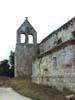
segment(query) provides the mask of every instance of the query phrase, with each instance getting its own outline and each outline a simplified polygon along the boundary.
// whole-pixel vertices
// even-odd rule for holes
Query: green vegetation
[[[5,77],[0,77],[0,86],[2,86],[9,87],[7,86],[11,87],[19,93],[25,96],[32,98],[34,100],[66,100],[65,97],[65,95],[69,94],[72,92],[65,90],[62,92],[58,91],[55,87],[52,87],[41,85],[36,84],[32,83],[31,78],[28,76],[22,76],[20,77],[12,78],[12,79]]]
[[[15,54],[12,50],[10,53],[9,60],[9,67],[10,65],[9,70],[9,77],[14,77],[14,60]]]
[[[10,52],[9,60],[5,59],[1,61],[0,62],[0,76],[5,76],[14,77],[14,55],[15,55],[13,51]]]
[[[9,68],[8,61],[6,58],[5,60],[1,61],[0,66],[0,76],[8,76],[9,72]]]

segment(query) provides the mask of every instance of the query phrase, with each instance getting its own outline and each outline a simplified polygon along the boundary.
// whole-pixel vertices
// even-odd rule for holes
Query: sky
[[[51,33],[51,32],[55,30],[72,18],[75,16],[75,0],[0,0],[0,61],[6,59],[8,59],[10,54],[10,53],[11,50],[15,51],[16,41],[16,32],[20,25],[24,22],[26,16],[27,17],[28,17],[29,22],[30,22],[37,32],[38,39],[38,43],[42,41],[41,40]]]

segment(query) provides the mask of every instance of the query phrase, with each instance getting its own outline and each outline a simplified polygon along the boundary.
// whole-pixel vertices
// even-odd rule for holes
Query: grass
[[[67,91],[62,92],[58,91],[55,87],[52,87],[41,85],[36,84],[32,83],[31,78],[28,76],[22,76],[20,77],[12,78],[12,79],[5,77],[0,77],[0,86],[11,87],[19,93],[27,97],[29,97],[33,99],[34,100],[66,100],[65,95],[72,92]]]

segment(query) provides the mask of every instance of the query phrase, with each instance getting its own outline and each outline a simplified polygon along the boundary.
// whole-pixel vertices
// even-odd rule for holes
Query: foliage
[[[10,69],[9,73],[10,77],[14,77],[14,58],[15,54],[12,50],[10,53],[9,60],[9,66],[10,64],[9,71]]]
[[[12,50],[10,53],[9,60],[5,59],[2,61],[1,60],[0,67],[0,76],[5,76],[14,77],[14,52]]]
[[[10,64],[13,65],[14,65],[14,57],[15,53],[12,51],[11,50],[9,58],[10,60]]]
[[[6,59],[2,61],[1,60],[0,69],[0,75],[3,76],[9,76],[9,67],[8,60]]]

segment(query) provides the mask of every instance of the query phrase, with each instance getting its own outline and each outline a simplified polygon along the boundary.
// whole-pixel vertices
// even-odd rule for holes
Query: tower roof
[[[25,17],[25,20],[18,29],[17,32],[19,33],[23,32],[24,33],[35,33],[33,32],[37,33],[35,29],[33,27],[28,20],[28,17]]]

